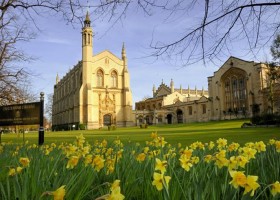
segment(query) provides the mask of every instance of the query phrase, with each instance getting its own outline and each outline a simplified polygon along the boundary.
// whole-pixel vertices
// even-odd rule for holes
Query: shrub
[[[86,128],[85,124],[79,124],[79,130],[85,130]]]
[[[116,130],[116,125],[112,124],[113,125],[109,125],[108,128],[109,131],[114,130]]]
[[[250,123],[243,123],[241,127],[241,128],[250,127],[254,124]]]
[[[148,124],[144,123],[146,124],[141,124],[140,126],[141,130],[143,128],[146,128],[144,129],[148,128]]]

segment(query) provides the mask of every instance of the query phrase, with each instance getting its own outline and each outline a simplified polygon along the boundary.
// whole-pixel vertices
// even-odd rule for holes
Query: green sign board
[[[40,122],[40,107],[41,103],[39,102],[32,102],[34,103],[20,104],[15,105],[1,106],[0,109],[0,126],[23,125],[28,125],[39,124]]]

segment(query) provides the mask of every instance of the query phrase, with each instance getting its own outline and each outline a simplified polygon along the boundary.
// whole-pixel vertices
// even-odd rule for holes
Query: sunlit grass
[[[45,143],[49,144],[53,142],[72,142],[74,137],[79,133],[83,133],[84,137],[89,141],[100,140],[104,139],[111,141],[118,137],[125,142],[129,141],[142,143],[146,141],[151,132],[157,132],[168,140],[169,143],[174,145],[179,142],[184,145],[188,145],[196,141],[207,142],[211,140],[215,140],[221,137],[227,138],[229,142],[236,142],[243,144],[249,141],[254,141],[265,140],[271,138],[280,138],[280,127],[266,128],[241,128],[241,126],[244,122],[244,120],[232,120],[230,121],[217,121],[202,123],[179,124],[175,125],[170,125],[150,126],[146,129],[140,129],[139,127],[119,128],[113,131],[109,131],[105,128],[98,130],[61,131],[55,132],[45,132]],[[22,143],[23,139],[23,135],[11,134],[2,135],[2,142],[12,141],[15,143]],[[25,134],[25,139],[33,143],[38,143],[38,133],[36,132]]]
[[[122,138],[132,134],[124,132],[134,128],[111,132],[103,130],[97,131],[84,131],[82,135],[79,131],[67,132],[48,133],[48,142],[52,137],[61,141],[38,146],[29,141],[23,144],[3,142],[0,146],[0,199],[6,200],[15,199],[27,200],[34,199],[77,199],[86,200],[94,199],[98,200],[113,199],[121,200],[126,199],[155,199],[162,200],[185,199],[229,199],[233,200],[248,199],[279,199],[280,191],[280,140],[267,138],[263,141],[253,142],[253,138],[243,145],[224,139],[231,135],[227,132],[236,128],[227,124],[228,129],[223,129],[223,137],[207,142],[196,141],[187,145],[180,144],[180,138],[188,136],[200,136],[205,137],[210,131],[214,139],[220,134],[217,128],[217,124],[209,123],[207,128],[200,132],[192,131],[185,133],[180,131],[186,131],[183,125],[160,127],[167,131],[163,135],[142,130],[144,134],[137,133],[137,138],[133,138],[134,142],[128,139],[124,141],[116,137],[120,134]],[[72,138],[71,142],[66,142],[62,138],[68,135],[67,139]],[[172,139],[177,142],[173,146],[167,138]],[[101,136],[107,136],[112,141],[101,139]],[[202,124],[192,124],[193,128]],[[173,130],[177,130],[177,134],[172,134]],[[142,137],[140,142],[136,139]],[[36,139],[35,133],[32,138]],[[237,133],[233,132],[232,136]]]

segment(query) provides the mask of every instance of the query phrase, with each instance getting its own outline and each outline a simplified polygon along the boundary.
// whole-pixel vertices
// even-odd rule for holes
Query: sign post
[[[44,94],[42,91],[40,94],[40,120],[39,135],[39,140],[38,144],[41,145],[43,145],[44,141]]]
[[[40,102],[27,103],[23,104],[19,104],[3,106],[0,106],[0,127],[2,126],[27,125],[39,124],[40,125],[39,130],[39,145],[42,145],[44,142],[44,94],[42,91],[40,94]],[[24,132],[23,134],[23,140],[25,139]],[[1,134],[0,136],[0,142],[1,140]]]

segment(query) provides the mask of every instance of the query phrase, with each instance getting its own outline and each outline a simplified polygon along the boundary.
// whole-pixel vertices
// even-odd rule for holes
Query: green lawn
[[[150,134],[156,131],[159,135],[163,136],[168,143],[175,144],[179,142],[184,145],[188,145],[196,141],[207,142],[216,140],[219,138],[226,138],[230,142],[237,142],[243,144],[251,141],[253,142],[262,140],[265,142],[272,138],[280,139],[280,127],[266,128],[240,128],[244,121],[245,120],[232,120],[230,121],[219,121],[199,123],[183,124],[172,125],[150,126],[146,129],[140,129],[139,127],[123,128],[117,128],[117,130],[111,131],[106,130],[105,128],[101,130],[72,131],[50,132],[45,132],[45,143],[58,142],[73,142],[78,135],[82,133],[88,142],[92,142],[95,140],[101,140],[105,139],[111,141],[117,137],[118,137],[125,143],[129,141],[143,143],[148,140],[150,140]],[[21,143],[23,140],[23,135],[10,134],[2,135],[2,142],[7,142],[11,141],[15,143]],[[31,143],[38,143],[38,133],[27,133],[25,136],[25,140],[27,140]]]

